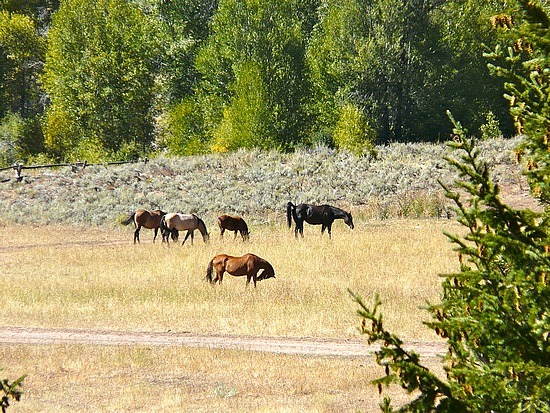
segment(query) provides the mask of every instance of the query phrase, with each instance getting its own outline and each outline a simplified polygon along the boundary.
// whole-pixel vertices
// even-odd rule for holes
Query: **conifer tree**
[[[460,174],[454,190],[443,184],[447,196],[455,203],[458,220],[467,230],[466,236],[447,234],[459,253],[460,272],[444,275],[442,302],[427,307],[433,318],[428,326],[447,341],[448,351],[443,361],[447,378],[443,380],[422,365],[418,354],[405,349],[400,338],[385,329],[379,309],[381,302],[377,295],[372,307],[367,306],[360,297],[352,293],[360,306],[359,313],[363,318],[362,332],[368,336],[369,343],[381,342],[381,349],[375,353],[377,362],[386,368],[384,376],[374,381],[381,391],[384,384],[398,383],[409,392],[418,392],[418,396],[397,411],[418,412],[550,412],[550,330],[548,274],[550,270],[550,256],[548,252],[548,163],[549,157],[547,137],[550,133],[548,113],[548,28],[550,20],[539,1],[517,0],[518,12],[495,16],[494,26],[505,30],[505,39],[513,42],[505,56],[497,49],[492,58],[503,57],[508,66],[492,66],[493,70],[509,79],[507,90],[516,124],[525,134],[523,147],[530,167],[526,172],[533,192],[547,208],[544,213],[515,209],[503,203],[499,196],[500,188],[492,181],[488,165],[480,157],[474,139],[468,137],[463,127],[450,116],[455,126],[455,140],[449,144],[459,156],[446,159]],[[388,398],[381,407],[384,412],[394,411]]]

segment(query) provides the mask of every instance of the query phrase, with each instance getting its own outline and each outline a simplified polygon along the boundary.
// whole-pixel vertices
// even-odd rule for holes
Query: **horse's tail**
[[[287,223],[289,228],[291,227],[292,223],[292,217],[294,210],[295,212],[296,207],[293,203],[289,201],[287,204]]]
[[[168,227],[165,220],[165,215],[162,215],[161,218],[160,222],[160,226],[161,234],[165,232],[168,228]]]
[[[208,282],[213,283],[213,267],[214,257],[209,263],[206,272],[206,276],[205,278]]]
[[[165,219],[165,215],[163,215],[161,216],[160,225],[160,230],[162,237],[163,243],[166,239],[166,242],[169,242],[168,236],[169,237],[171,231],[169,229]]]
[[[127,218],[121,221],[121,224],[126,226],[130,224],[132,222],[134,222],[134,218],[136,213],[135,212],[131,214],[127,217]]]
[[[243,228],[241,231],[242,237],[243,235],[243,240],[249,240],[250,232],[248,227],[245,221],[243,219],[242,224],[243,222]]]

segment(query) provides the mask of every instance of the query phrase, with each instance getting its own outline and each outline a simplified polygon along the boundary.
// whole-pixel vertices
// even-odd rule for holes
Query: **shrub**
[[[500,127],[499,121],[492,111],[486,114],[486,122],[480,127],[481,139],[484,140],[499,138],[502,134]]]
[[[9,113],[0,121],[0,166],[7,166],[22,160],[18,158],[19,155],[17,146],[17,142],[23,131],[23,123],[21,118],[18,114]]]
[[[167,124],[167,129],[164,134],[164,140],[166,146],[173,155],[189,155],[205,153],[209,150],[205,139],[202,134],[201,127],[202,122],[199,109],[191,99],[187,99],[172,107],[168,115]]]
[[[346,104],[341,110],[339,119],[334,130],[334,142],[339,149],[346,149],[357,155],[373,153],[374,149],[373,143],[376,137],[376,132],[368,123],[361,110],[352,104]]]

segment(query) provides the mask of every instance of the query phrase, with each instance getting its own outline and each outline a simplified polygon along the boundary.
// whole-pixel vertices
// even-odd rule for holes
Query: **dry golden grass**
[[[332,240],[320,236],[318,227],[307,226],[304,240],[295,240],[292,232],[282,226],[252,228],[252,240],[246,244],[227,236],[223,243],[214,232],[208,245],[196,239],[194,246],[151,244],[152,231],[142,230],[142,244],[133,246],[131,230],[77,229],[70,227],[5,227],[0,229],[1,258],[4,285],[11,287],[4,300],[0,321],[3,325],[173,331],[284,336],[302,336],[345,337],[356,335],[356,307],[347,291],[348,287],[368,300],[378,290],[384,303],[383,311],[389,327],[411,340],[433,340],[432,332],[421,324],[428,314],[418,307],[439,299],[440,281],[439,274],[456,270],[456,257],[442,231],[446,228],[457,229],[453,222],[440,220],[360,222],[353,232],[339,222],[335,226]],[[251,251],[273,263],[277,277],[259,283],[257,289],[245,289],[245,278],[226,275],[223,286],[210,286],[203,280],[209,259],[221,252],[238,255]]]
[[[198,238],[193,246],[151,244],[152,231],[142,230],[142,245],[132,245],[132,229],[10,226],[0,228],[0,262],[5,290],[0,322],[4,326],[62,327],[128,330],[283,336],[346,337],[357,336],[357,308],[347,291],[347,287],[363,296],[367,302],[376,290],[380,293],[386,325],[407,340],[433,341],[436,336],[421,323],[429,317],[420,307],[427,301],[439,301],[441,274],[457,270],[456,256],[442,231],[460,231],[455,222],[439,220],[358,221],[353,232],[338,221],[333,228],[333,240],[320,236],[318,227],[305,227],[305,240],[295,240],[292,232],[282,225],[252,227],[251,242],[244,244],[228,235],[222,243],[215,230],[207,246]],[[133,411],[275,412],[306,411],[310,412],[375,411],[380,398],[368,381],[382,374],[372,360],[290,356],[205,349],[126,347],[3,345],[0,350],[3,375],[13,379],[26,372],[24,400],[9,409],[14,412]],[[206,265],[213,255],[222,252],[239,255],[250,251],[271,261],[278,278],[260,282],[257,289],[245,289],[245,279],[226,275],[223,286],[209,286],[204,280]]]
[[[9,367],[2,371],[2,376],[17,377],[24,370],[27,374],[23,399],[8,409],[10,413],[29,412],[55,413],[86,412],[325,412],[376,412],[382,398],[371,384],[371,380],[382,375],[382,370],[370,360],[344,358],[287,356],[265,353],[182,348],[110,347],[73,345],[69,346],[47,346],[3,345],[0,349],[1,362]],[[397,401],[406,399],[395,388],[389,391]]]

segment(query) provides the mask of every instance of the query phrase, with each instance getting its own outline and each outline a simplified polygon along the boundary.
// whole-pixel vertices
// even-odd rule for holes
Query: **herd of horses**
[[[128,225],[133,222],[135,226],[134,237],[134,243],[140,243],[140,228],[154,229],[154,243],[160,230],[163,242],[169,243],[170,237],[174,243],[178,241],[180,231],[187,231],[182,246],[190,236],[193,245],[195,229],[200,232],[205,243],[209,242],[209,234],[203,220],[195,214],[167,213],[159,209],[151,211],[143,209],[139,209],[120,222],[124,225]],[[206,273],[206,280],[213,284],[217,282],[221,285],[225,271],[234,276],[247,276],[246,286],[248,286],[251,280],[256,288],[257,281],[275,277],[274,269],[268,261],[256,255],[248,253],[240,257],[231,256],[226,254],[218,254],[209,262]],[[295,227],[294,231],[296,239],[299,233],[303,239],[303,227],[305,222],[311,225],[321,225],[321,235],[326,229],[331,239],[332,224],[337,219],[342,219],[352,230],[354,226],[351,213],[330,205],[316,205],[303,203],[296,205],[288,201],[286,210],[287,222],[289,229],[294,219]],[[239,233],[244,241],[249,241],[250,233],[247,225],[242,217],[224,214],[218,217],[217,221],[220,231],[220,238],[224,235],[225,231],[234,231],[234,240]]]

